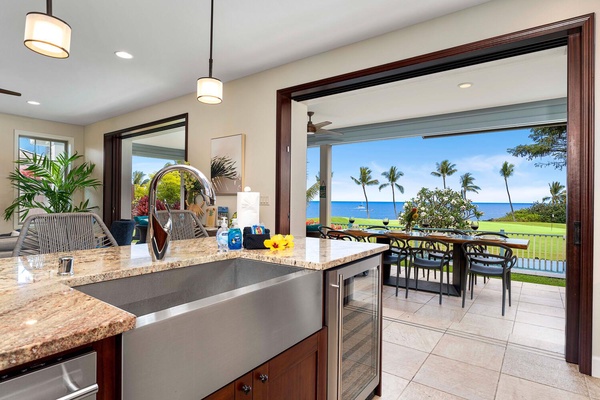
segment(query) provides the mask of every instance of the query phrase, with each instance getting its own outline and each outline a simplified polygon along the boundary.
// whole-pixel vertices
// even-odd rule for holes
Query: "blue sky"
[[[508,202],[504,181],[499,172],[504,160],[515,165],[513,176],[509,178],[508,183],[512,199],[514,203],[539,201],[549,195],[548,183],[556,181],[566,184],[566,169],[558,170],[551,167],[534,167],[535,162],[522,158],[513,157],[505,150],[520,144],[527,144],[533,142],[527,137],[530,133],[529,129],[516,130],[459,136],[451,136],[425,140],[420,137],[406,138],[333,146],[332,163],[333,176],[332,187],[332,201],[364,201],[362,189],[351,180],[350,176],[358,177],[360,166],[368,166],[372,171],[372,177],[383,183],[387,182],[381,174],[393,165],[405,174],[399,182],[405,189],[404,195],[396,193],[397,202],[414,198],[421,187],[443,188],[442,178],[432,177],[431,172],[436,170],[436,163],[446,159],[455,164],[458,171],[446,179],[447,186],[460,191],[459,176],[469,171],[474,177],[476,185],[481,187],[479,194],[469,193],[467,197],[477,202]],[[307,152],[307,187],[313,183],[319,168],[319,148],[310,148]],[[392,195],[389,187],[379,191],[377,186],[371,186],[367,188],[368,201],[392,201]]]

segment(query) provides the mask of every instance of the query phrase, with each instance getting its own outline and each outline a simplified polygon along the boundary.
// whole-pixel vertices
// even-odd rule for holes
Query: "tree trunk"
[[[365,187],[366,186],[362,185],[363,191],[365,197],[366,203],[366,212],[367,218],[368,220],[370,216],[369,213],[369,205],[367,196]]]
[[[443,186],[445,190],[446,188],[445,176],[443,173],[442,175],[443,181]]]
[[[506,176],[505,179],[505,183],[508,196],[509,202],[510,205],[513,222],[517,221],[516,220],[514,215],[514,211],[513,207],[509,190]]]
[[[395,198],[395,191],[392,182],[392,193],[393,199],[394,215],[395,220],[397,217],[396,203]]]

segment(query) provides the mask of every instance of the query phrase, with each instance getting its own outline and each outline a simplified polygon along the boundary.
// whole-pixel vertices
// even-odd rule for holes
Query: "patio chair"
[[[209,236],[202,224],[194,212],[187,210],[171,210],[172,224],[171,240],[181,240],[207,237]],[[157,211],[157,216],[161,224],[165,224],[169,217],[169,211]]]
[[[94,213],[83,212],[81,213],[69,213],[39,214],[30,216],[25,220],[13,252],[12,256],[32,255],[81,250],[118,246],[114,238],[99,216]]]
[[[406,248],[406,244],[404,240],[393,237],[385,233],[377,233],[368,235],[364,239],[365,242],[389,244],[390,248],[383,253],[383,259],[382,263],[384,267],[388,267],[391,272],[391,265],[396,265],[397,269],[397,284],[396,297],[398,294],[398,282],[400,267],[400,263],[406,260],[408,256],[408,252]]]
[[[503,233],[490,231],[480,231],[474,235],[475,239],[480,238],[480,240],[484,240],[483,236],[487,237],[491,237],[499,239],[507,239],[508,237],[509,236]],[[487,251],[486,246],[482,246],[481,250],[483,251]],[[484,276],[484,284],[487,282],[488,278]],[[477,284],[477,278],[475,275],[475,284]]]
[[[452,252],[449,244],[438,240],[427,238],[421,238],[419,239],[411,239],[406,241],[408,247],[409,257],[409,268],[407,272],[406,299],[408,296],[408,281],[410,277],[410,268],[413,267],[415,274],[415,289],[418,290],[418,272],[419,268],[440,271],[439,304],[442,305],[443,283],[443,269],[446,265],[447,287],[447,294],[449,297],[449,264],[452,259]],[[435,252],[436,257],[430,259],[429,254]]]
[[[473,290],[474,276],[479,275],[486,277],[490,277],[494,276],[502,278],[502,316],[505,315],[506,292],[508,291],[508,298],[509,308],[511,305],[511,269],[516,263],[517,257],[513,255],[512,249],[502,244],[491,244],[487,242],[474,241],[466,243],[462,245],[466,260],[466,269],[465,273],[470,277],[468,286],[471,292],[471,299],[473,299]],[[462,294],[462,306],[464,309],[467,288],[465,287]]]
[[[347,232],[335,230],[332,229],[326,232],[326,238],[330,239],[339,240],[350,241],[363,242],[362,238],[358,237]]]
[[[320,235],[320,237],[323,238],[327,238],[327,232],[333,230],[333,228],[326,226],[322,225],[318,228]]]
[[[377,230],[375,229],[382,230],[388,231],[390,228],[387,226],[380,226],[376,225],[374,226],[369,226],[365,228],[367,230],[372,229]]]

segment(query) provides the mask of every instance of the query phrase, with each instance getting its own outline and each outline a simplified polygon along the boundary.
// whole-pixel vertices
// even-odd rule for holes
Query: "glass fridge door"
[[[339,275],[343,295],[341,311],[343,316],[341,323],[341,352],[342,356],[341,371],[341,399],[346,400],[353,400],[364,396],[364,391],[372,391],[378,382],[380,330],[380,300],[381,294],[379,270],[378,266],[357,275],[349,277]]]

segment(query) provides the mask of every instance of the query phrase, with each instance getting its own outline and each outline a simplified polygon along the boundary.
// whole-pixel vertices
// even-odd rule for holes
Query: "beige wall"
[[[275,156],[275,93],[277,89],[297,84],[434,51],[584,14],[600,11],[600,2],[593,0],[566,1],[562,0],[496,0],[480,6],[322,54],[225,84],[224,101],[220,106],[207,106],[198,103],[192,94],[86,127],[85,155],[90,160],[102,165],[102,135],[107,132],[187,112],[190,116],[190,163],[207,173],[209,166],[210,138],[239,133],[246,133],[246,184],[270,198],[271,206],[261,208],[261,219],[270,227],[274,226]],[[294,138],[292,153],[294,164],[293,232],[302,231],[303,196],[305,181],[297,171],[305,169],[304,145]],[[594,334],[594,373],[600,376],[600,335]],[[594,303],[600,305],[600,271],[595,257]],[[594,312],[594,331],[600,331],[600,306]],[[235,197],[221,197],[218,203],[234,206]],[[303,124],[294,123],[294,134],[304,137]],[[600,58],[596,49],[596,76],[600,76]],[[596,116],[600,115],[598,111],[600,102],[596,102]],[[596,132],[600,132],[600,122],[596,122]],[[596,42],[600,44],[600,36],[598,28]],[[595,209],[600,201],[600,196],[596,197]],[[190,82],[190,91],[194,88],[195,82]],[[596,171],[596,179],[600,179],[600,171]],[[302,114],[295,109],[294,116]],[[96,177],[102,177],[100,168]],[[596,80],[596,93],[600,92]]]
[[[73,138],[75,150],[80,154],[84,154],[84,144],[83,127],[81,126],[59,123],[24,117],[6,114],[0,114],[0,137],[2,141],[0,148],[0,179],[1,184],[0,197],[0,212],[2,212],[2,217],[0,220],[0,233],[10,232],[13,228],[13,220],[5,221],[3,217],[4,210],[9,206],[14,198],[14,192],[7,177],[10,172],[14,169],[15,149],[15,130],[35,133],[56,135]]]

